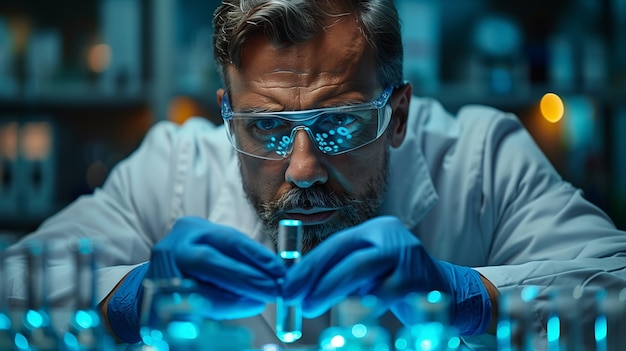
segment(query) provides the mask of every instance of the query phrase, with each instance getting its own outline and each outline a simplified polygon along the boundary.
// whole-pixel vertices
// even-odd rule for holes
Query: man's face
[[[244,190],[276,243],[278,220],[287,218],[302,220],[304,227],[303,251],[306,253],[331,234],[373,217],[382,200],[387,180],[389,145],[398,146],[404,135],[404,126],[406,119],[393,117],[387,132],[374,142],[350,152],[332,156],[321,153],[304,130],[297,130],[291,154],[283,160],[265,160],[239,153]],[[301,110],[370,102],[380,95],[383,88],[378,81],[375,69],[375,58],[351,15],[332,19],[327,29],[311,41],[286,48],[276,48],[261,35],[255,37],[244,46],[241,69],[229,68],[231,87],[229,97],[233,111],[282,111]],[[218,92],[218,101],[222,99],[222,92]]]

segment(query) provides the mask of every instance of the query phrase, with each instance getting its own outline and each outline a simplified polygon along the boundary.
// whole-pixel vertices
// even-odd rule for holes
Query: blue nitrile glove
[[[349,295],[374,295],[379,298],[383,306],[387,307],[405,324],[412,324],[417,318],[402,300],[408,293],[438,290],[450,296],[450,321],[457,329],[461,335],[482,334],[487,330],[490,323],[492,310],[491,301],[478,272],[472,269],[433,259],[426,251],[418,238],[404,227],[397,218],[385,216],[372,219],[361,224],[334,234],[304,256],[300,261],[288,270],[283,290],[283,296],[288,303],[302,303],[303,313],[308,318],[318,316]]]
[[[191,278],[197,281],[199,292],[211,302],[211,309],[207,311],[197,311],[213,319],[229,319],[249,317],[261,313],[267,302],[274,302],[279,294],[279,285],[276,281],[284,279],[286,268],[278,256],[260,244],[233,228],[215,224],[201,218],[189,217],[182,217],[175,224],[169,233],[153,247],[150,262],[137,267],[131,271],[120,285],[108,303],[107,314],[111,327],[120,340],[129,343],[140,342],[139,329],[139,317],[143,295],[143,279]]]

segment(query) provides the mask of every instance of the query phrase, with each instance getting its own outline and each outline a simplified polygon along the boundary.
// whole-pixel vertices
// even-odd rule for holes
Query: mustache
[[[346,204],[357,204],[365,201],[341,194],[339,194],[326,187],[320,186],[313,186],[315,187],[303,188],[293,187],[283,194],[279,199],[262,204],[265,211],[269,210],[281,213],[297,208],[325,207],[336,208],[341,208],[346,206]]]

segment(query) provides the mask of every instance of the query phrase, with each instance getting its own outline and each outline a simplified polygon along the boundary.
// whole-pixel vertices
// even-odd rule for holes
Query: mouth
[[[336,208],[295,208],[285,212],[285,218],[299,220],[303,222],[303,225],[311,225],[322,224],[330,220],[338,214],[339,210]]]

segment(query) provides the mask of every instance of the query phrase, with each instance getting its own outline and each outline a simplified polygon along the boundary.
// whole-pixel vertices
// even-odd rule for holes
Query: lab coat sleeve
[[[626,287],[626,233],[616,229],[605,213],[585,199],[580,191],[562,179],[515,116],[505,116],[494,119],[489,128],[484,145],[482,192],[491,196],[483,196],[480,214],[488,253],[487,266],[475,268],[494,284],[501,292],[531,285],[539,287],[545,296],[558,288],[591,287],[618,289]],[[545,326],[548,311],[545,304],[536,304],[540,326]]]
[[[170,175],[172,171],[167,165],[175,155],[171,152],[177,128],[173,124],[162,122],[151,129],[138,149],[128,158],[119,163],[112,171],[101,189],[96,189],[93,194],[82,196],[45,222],[33,233],[25,237],[7,251],[8,284],[10,300],[18,303],[26,298],[28,278],[24,249],[31,241],[47,242],[47,270],[49,287],[48,302],[51,306],[71,307],[75,286],[73,246],[77,238],[89,238],[95,245],[97,264],[96,300],[102,300],[121,278],[135,266],[149,259],[151,246],[168,230],[168,200],[171,196]]]

